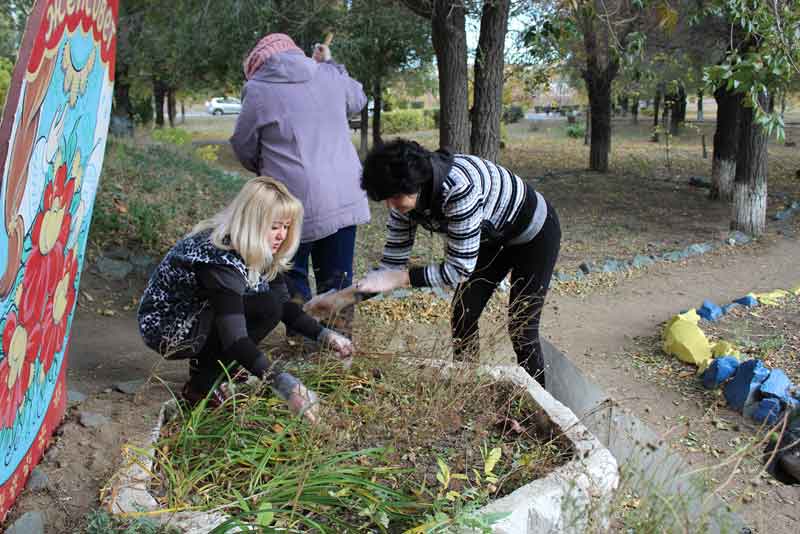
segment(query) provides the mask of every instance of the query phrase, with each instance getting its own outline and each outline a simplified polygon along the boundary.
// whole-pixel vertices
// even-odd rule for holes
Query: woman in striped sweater
[[[417,287],[444,286],[456,289],[452,310],[454,353],[457,358],[476,357],[479,348],[478,323],[481,313],[497,286],[510,272],[509,331],[519,364],[544,386],[544,366],[539,335],[540,316],[560,247],[561,230],[555,210],[534,188],[506,169],[492,162],[468,155],[454,155],[442,150],[432,153],[413,141],[398,140],[375,148],[366,158],[361,186],[372,200],[385,201],[390,209],[387,239],[380,267],[358,282],[358,289],[366,293],[390,291],[399,287]],[[446,235],[444,262],[423,266],[407,267],[418,226]]]

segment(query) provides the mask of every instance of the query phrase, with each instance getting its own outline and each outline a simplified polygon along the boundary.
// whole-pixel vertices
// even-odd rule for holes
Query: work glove
[[[314,60],[320,63],[330,61],[331,59],[331,53],[328,45],[318,43],[314,45],[314,50],[312,56]]]
[[[354,348],[351,340],[335,331],[327,328],[323,328],[318,338],[319,342],[325,346],[330,348],[344,358],[351,356],[354,350]]]
[[[287,404],[291,412],[296,415],[302,416],[311,423],[314,424],[318,421],[319,399],[315,392],[307,388],[295,377],[286,371],[276,375],[273,385],[275,391]]]
[[[359,291],[366,293],[380,293],[387,292],[406,285],[408,276],[407,270],[380,269],[369,272],[364,278],[357,282],[356,286]]]

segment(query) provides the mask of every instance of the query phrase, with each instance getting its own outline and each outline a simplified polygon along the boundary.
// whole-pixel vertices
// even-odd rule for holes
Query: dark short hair
[[[375,146],[368,154],[365,161],[361,182],[362,189],[366,191],[369,198],[375,201],[381,201],[400,194],[414,194],[419,192],[423,184],[431,180],[433,176],[431,161],[432,153],[415,142],[401,139]]]

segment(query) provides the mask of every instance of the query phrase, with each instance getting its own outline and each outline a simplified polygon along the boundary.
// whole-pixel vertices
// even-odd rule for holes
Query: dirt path
[[[633,337],[654,334],[658,324],[680,310],[699,305],[704,297],[723,303],[753,290],[768,290],[800,284],[800,241],[781,238],[769,245],[743,250],[734,255],[714,255],[693,259],[683,264],[660,264],[638,277],[628,280],[611,290],[582,297],[552,296],[543,322],[546,335],[609,393],[660,430],[664,430],[664,416],[683,411],[691,417],[702,417],[702,407],[686,405],[675,393],[663,391],[635,376],[629,364],[617,355]],[[179,387],[186,371],[182,362],[162,363],[141,343],[132,310],[110,317],[102,316],[86,305],[78,310],[73,326],[69,362],[69,389],[87,394],[87,399],[74,405],[39,470],[47,476],[46,489],[23,494],[9,521],[26,511],[39,510],[45,515],[48,533],[77,532],[84,515],[97,504],[97,496],[119,459],[121,446],[153,425],[160,403]],[[774,520],[764,532],[794,532],[792,522],[800,519],[799,507],[783,504],[777,514],[783,518],[777,526]],[[150,378],[154,373],[164,381],[142,385],[134,395],[115,391],[115,383]],[[96,295],[114,289],[87,272],[81,288]],[[99,427],[87,428],[80,424],[80,413],[100,413],[109,419]],[[748,511],[744,515],[757,527],[764,521],[763,511]],[[700,456],[689,460],[703,462]],[[800,501],[800,490],[793,495]]]
[[[552,295],[543,320],[543,333],[561,350],[575,361],[587,373],[607,389],[610,394],[621,385],[616,384],[614,369],[602,364],[606,355],[620,350],[633,337],[654,334],[658,324],[681,311],[699,306],[706,297],[722,305],[749,292],[769,291],[778,288],[788,288],[800,284],[800,242],[796,239],[778,239],[772,245],[748,248],[738,254],[701,256],[680,264],[662,263],[649,268],[645,275],[627,281],[609,291],[578,297]]]
[[[714,448],[725,449],[733,440],[748,439],[758,432],[752,422],[726,408],[719,410],[686,398],[678,391],[654,383],[643,376],[623,350],[632,344],[634,338],[659,334],[659,324],[679,312],[699,306],[705,298],[724,304],[747,293],[794,287],[800,284],[800,240],[781,238],[767,246],[754,247],[734,255],[714,255],[696,258],[682,264],[663,264],[652,267],[645,275],[628,281],[607,292],[578,297],[554,295],[549,302],[543,328],[545,335],[611,396],[657,431],[694,466],[719,466],[723,460],[701,450],[693,436],[702,436]],[[720,492],[721,496],[743,515],[748,524],[758,532],[781,534],[795,533],[800,519],[800,487],[777,485],[768,476],[752,478],[742,468]],[[726,478],[730,469],[709,470],[708,480],[714,487]],[[733,422],[733,429],[715,427],[720,419]]]

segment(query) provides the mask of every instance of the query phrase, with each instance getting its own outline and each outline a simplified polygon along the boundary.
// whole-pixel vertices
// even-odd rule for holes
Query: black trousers
[[[234,373],[237,367],[235,354],[231,354],[225,350],[218,328],[217,317],[212,309],[206,309],[200,317],[197,339],[201,342],[195,345],[201,347],[192,354],[187,355],[190,360],[190,378],[188,384],[192,391],[204,394],[210,391],[216,381],[231,364],[235,364]],[[268,293],[256,295],[244,295],[244,301],[247,335],[256,344],[260,343],[277,325],[282,315],[282,306],[273,295]]]
[[[560,248],[561,230],[556,211],[548,203],[548,212],[546,220],[538,234],[530,242],[520,245],[505,247],[492,243],[481,244],[476,267],[469,279],[458,286],[453,302],[451,318],[455,359],[476,358],[479,351],[479,318],[498,285],[511,272],[511,280],[508,313],[508,328],[518,363],[544,387],[545,383],[544,366],[539,331],[542,310]]]

